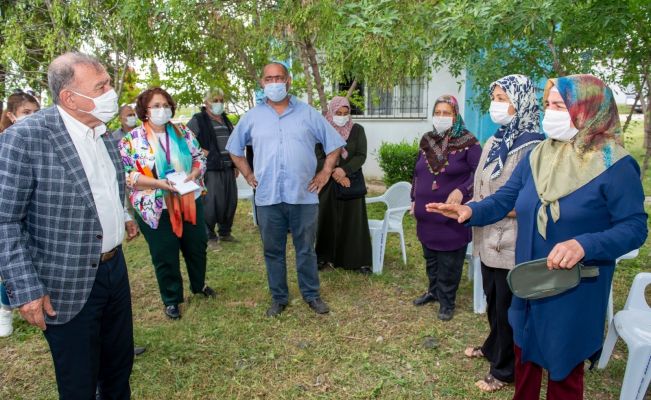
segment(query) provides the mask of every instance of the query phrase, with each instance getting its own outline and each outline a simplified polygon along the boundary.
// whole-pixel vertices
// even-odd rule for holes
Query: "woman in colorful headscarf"
[[[366,206],[364,197],[348,200],[341,200],[336,197],[336,185],[350,187],[350,176],[361,170],[367,155],[367,142],[364,129],[361,125],[352,122],[350,117],[351,107],[347,98],[336,96],[329,103],[326,118],[346,142],[346,146],[342,150],[337,166],[334,170],[330,180],[323,188],[319,194],[319,214],[316,247],[316,253],[320,269],[330,266],[347,268],[365,274],[371,274],[372,252]],[[317,145],[316,151],[318,163],[317,169],[321,170],[326,156],[321,146]]]
[[[483,287],[487,303],[487,314],[490,331],[482,346],[466,348],[464,353],[468,357],[486,358],[490,364],[489,374],[475,383],[481,390],[490,392],[498,390],[514,380],[514,351],[512,330],[508,320],[508,310],[513,296],[505,278],[515,264],[515,246],[517,225],[514,212],[510,212],[505,218],[491,225],[473,228],[473,255],[480,257],[482,273]],[[521,75],[508,75],[491,84],[490,91],[491,99],[490,114],[493,121],[501,126],[492,137],[486,141],[475,177],[473,201],[478,201],[493,194],[505,184],[522,158],[537,144],[545,139],[539,127],[539,109],[534,85],[528,77]]]
[[[412,211],[417,221],[417,235],[422,245],[429,285],[427,291],[412,302],[418,306],[438,300],[440,304],[438,316],[439,320],[448,321],[453,317],[457,290],[460,282],[467,246],[471,239],[470,228],[442,216],[426,212],[425,204],[432,202],[444,202],[452,204],[463,204],[472,197],[474,173],[478,165],[481,152],[481,148],[475,136],[466,129],[455,96],[445,95],[438,98],[435,102],[432,114],[433,130],[424,134],[421,139],[419,155],[414,170],[412,185]]]
[[[207,297],[216,297],[215,291],[205,284],[207,235],[204,221],[203,204],[200,197],[204,187],[203,183],[206,161],[192,132],[184,126],[175,124],[171,121],[177,105],[170,95],[163,89],[157,87],[145,90],[136,99],[136,113],[143,124],[125,135],[119,145],[127,180],[127,185],[131,191],[129,198],[136,213],[135,218],[148,244],[155,270],[160,292],[165,308],[165,315],[171,319],[181,318],[179,306],[184,300],[182,279],[180,269],[179,250],[183,253],[192,292]],[[186,174],[185,183],[194,183],[196,189],[186,193],[175,186],[173,175]]]
[[[574,75],[549,80],[544,93],[545,112],[543,127],[548,139],[537,145],[516,168],[508,182],[492,196],[468,205],[428,204],[427,209],[476,226],[483,226],[497,222],[515,207],[518,226],[516,244],[516,264],[545,257],[549,269],[571,269],[580,261],[587,266],[598,266],[599,276],[582,279],[578,286],[558,295],[536,300],[526,300],[514,296],[509,311],[509,320],[513,329],[515,346],[515,399],[539,399],[543,367],[548,373],[547,400],[570,400],[583,398],[584,360],[596,361],[602,346],[606,310],[616,258],[642,245],[647,237],[646,216],[643,205],[644,198],[638,165],[622,146],[619,117],[611,90],[599,79],[590,75]]]

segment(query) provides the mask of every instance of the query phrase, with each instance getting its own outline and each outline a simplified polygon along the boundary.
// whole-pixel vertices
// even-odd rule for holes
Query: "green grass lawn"
[[[328,316],[315,315],[301,299],[297,288],[292,246],[288,245],[291,300],[286,312],[276,320],[263,317],[269,302],[260,239],[251,219],[249,202],[240,202],[233,232],[241,241],[235,244],[224,243],[221,251],[209,253],[207,282],[220,293],[216,301],[197,298],[187,294],[181,321],[169,321],[164,317],[151,262],[145,241],[141,237],[125,246],[131,281],[136,344],[147,346],[147,352],[136,359],[131,381],[134,399],[511,399],[512,387],[493,394],[481,394],[473,384],[487,372],[486,362],[466,359],[461,352],[467,345],[480,345],[487,334],[486,316],[472,314],[472,284],[464,273],[457,299],[457,313],[452,321],[444,323],[435,318],[439,305],[416,308],[410,302],[425,289],[426,280],[420,246],[416,237],[413,217],[405,217],[409,263],[402,265],[397,237],[388,239],[384,275],[368,277],[345,271],[329,271],[321,274],[322,295],[333,309]],[[0,399],[51,399],[56,397],[56,386],[49,349],[41,333],[17,317],[14,336],[0,340]],[[607,369],[586,373],[586,399],[617,399],[626,363],[626,348],[620,341]],[[648,270],[649,244],[648,240],[638,258],[622,262],[615,276],[615,309],[622,309],[632,278],[639,272]],[[373,219],[381,217],[383,209],[375,205],[368,211]],[[630,147],[640,141],[632,138]]]

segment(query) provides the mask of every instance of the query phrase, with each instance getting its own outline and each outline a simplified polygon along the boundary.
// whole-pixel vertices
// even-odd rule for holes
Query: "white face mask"
[[[576,128],[571,126],[571,118],[569,112],[565,111],[547,109],[544,114],[544,117],[542,122],[543,130],[549,138],[560,141],[564,141],[567,142],[574,138],[578,132]]]
[[[213,102],[215,103],[211,103],[211,110],[212,114],[217,115],[221,115],[224,111],[224,103],[222,102]]]
[[[451,128],[453,124],[453,119],[452,117],[442,116],[432,116],[432,120],[433,126],[436,132],[437,133],[442,134]]]
[[[20,116],[15,118],[14,124],[15,123],[16,123],[22,120],[23,120],[29,116],[30,115],[22,115]]]
[[[126,121],[126,126],[132,128],[136,126],[137,122],[136,116],[127,116]]]
[[[111,120],[118,112],[118,96],[114,89],[112,89],[97,97],[93,98],[87,96],[73,91],[73,93],[85,98],[92,100],[95,106],[93,110],[89,111],[79,110],[80,111],[92,115],[99,120],[105,123]]]
[[[489,110],[490,116],[493,122],[500,125],[506,125],[510,123],[513,119],[515,115],[509,115],[508,111],[510,103],[505,102],[501,102],[491,101]]]
[[[351,116],[347,115],[342,116],[336,115],[333,116],[333,121],[337,126],[342,127],[347,124],[350,119],[350,117]]]
[[[171,108],[159,108],[151,109],[150,114],[150,121],[154,124],[160,126],[164,125],[171,120],[172,114]]]

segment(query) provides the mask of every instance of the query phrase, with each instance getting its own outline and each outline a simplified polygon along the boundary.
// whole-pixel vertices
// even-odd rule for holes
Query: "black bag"
[[[350,181],[350,187],[345,187],[335,182],[335,187],[336,195],[337,199],[342,200],[351,200],[365,197],[367,193],[367,189],[365,184],[365,180],[361,168],[359,170],[347,176]]]

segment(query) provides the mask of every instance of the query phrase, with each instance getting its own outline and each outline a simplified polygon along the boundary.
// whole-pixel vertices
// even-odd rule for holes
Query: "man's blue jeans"
[[[315,249],[315,242],[318,211],[318,204],[294,204],[281,203],[269,206],[256,206],[257,216],[263,244],[269,287],[274,301],[281,304],[287,304],[289,299],[287,280],[286,255],[286,248],[288,229],[291,233],[296,253],[296,262],[298,283],[303,299],[309,302],[319,297],[319,279]]]

